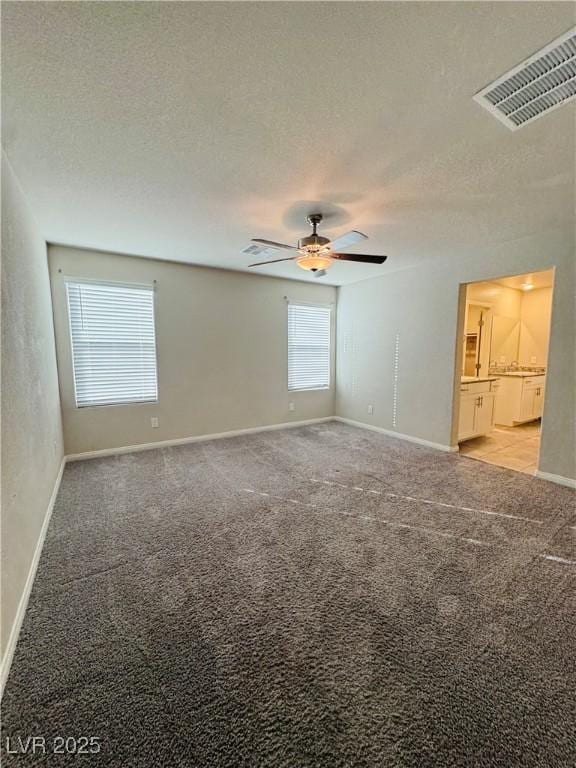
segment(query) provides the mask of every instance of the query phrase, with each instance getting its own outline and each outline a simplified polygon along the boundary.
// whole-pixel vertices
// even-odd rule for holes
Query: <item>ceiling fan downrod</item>
[[[317,234],[317,227],[322,220],[323,216],[319,213],[307,215],[307,220],[313,230],[312,235],[298,239],[298,250],[310,253],[316,253],[326,248],[329,244],[330,240]]]
[[[323,218],[322,214],[318,213],[313,214],[309,214],[307,217],[307,221],[313,229],[313,234],[316,235],[317,233],[317,227],[321,222]]]

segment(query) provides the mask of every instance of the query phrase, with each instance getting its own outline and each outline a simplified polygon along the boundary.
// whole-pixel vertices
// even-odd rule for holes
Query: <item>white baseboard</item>
[[[48,504],[27,577],[10,633],[3,657],[0,663],[0,697],[2,696],[11,665],[32,588],[54,506],[60,486],[67,457],[63,457]]]
[[[426,447],[447,452],[458,452],[458,446],[451,446],[433,442],[413,436],[400,433],[373,425],[338,416],[334,416],[334,420],[357,427],[381,433],[391,437],[417,444]]]
[[[558,475],[545,472],[538,470],[534,473],[536,477],[565,486],[571,488],[576,489],[576,480]]]
[[[254,427],[231,431],[154,442],[85,452],[67,455],[65,460],[68,462],[150,450],[187,444],[191,443],[208,441],[268,431],[292,428],[317,424],[334,420],[333,416],[298,421]]]

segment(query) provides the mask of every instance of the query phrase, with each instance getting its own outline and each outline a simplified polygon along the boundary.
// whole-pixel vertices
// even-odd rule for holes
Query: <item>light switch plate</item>
[[[151,420],[151,427],[154,428],[158,428],[159,426],[159,421],[158,417],[151,417],[150,422]]]
[[[295,406],[294,402],[289,402],[288,409],[290,412],[294,412],[295,410]]]

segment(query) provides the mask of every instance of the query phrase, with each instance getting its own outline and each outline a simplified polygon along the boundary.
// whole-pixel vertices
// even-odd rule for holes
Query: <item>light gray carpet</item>
[[[195,766],[283,766],[519,767],[566,768],[576,766],[576,574],[574,493],[569,489],[458,456],[440,453],[337,423],[326,424],[70,464],[66,469],[4,698],[3,765]],[[98,755],[22,757],[6,753],[6,738],[42,734],[50,753],[54,736],[99,736],[103,749]]]

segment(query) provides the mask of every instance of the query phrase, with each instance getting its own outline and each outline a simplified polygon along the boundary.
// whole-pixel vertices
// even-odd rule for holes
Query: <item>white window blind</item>
[[[77,407],[157,401],[157,377],[154,314],[154,292],[152,287],[146,287],[78,282],[66,282],[71,337],[76,403]]]
[[[321,389],[330,387],[330,351],[331,329],[331,311],[329,307],[293,304],[288,304],[288,390]]]

